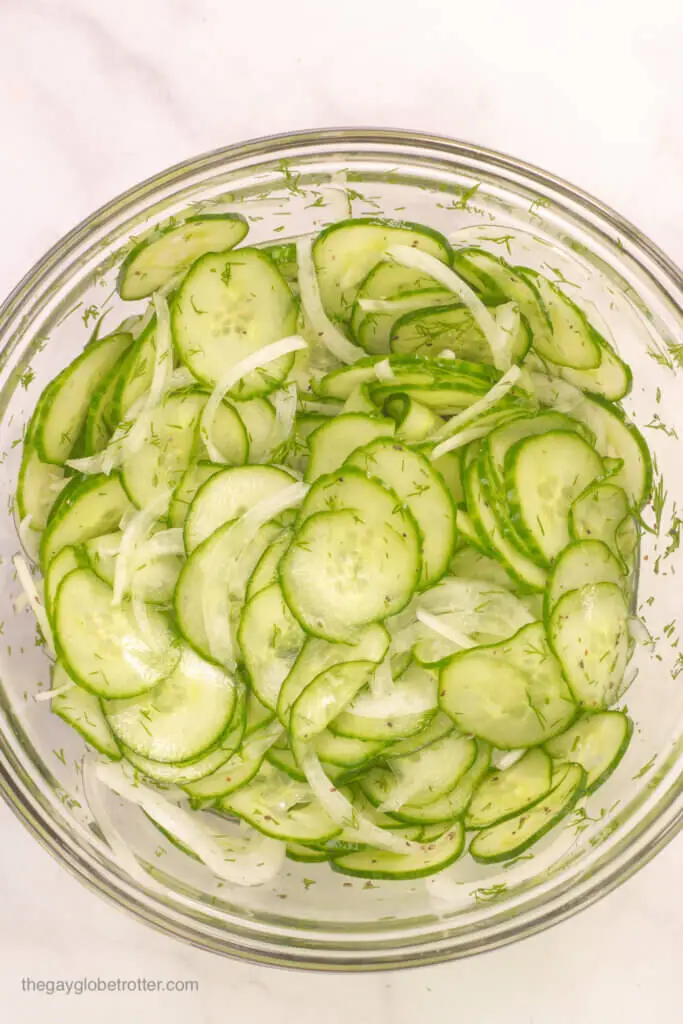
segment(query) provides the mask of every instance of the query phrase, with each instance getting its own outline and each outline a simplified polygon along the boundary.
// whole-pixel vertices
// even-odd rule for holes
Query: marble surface
[[[544,0],[491,0],[479,5],[427,0],[403,15],[395,0],[239,4],[224,0],[0,0],[0,293],[4,294],[51,243],[97,206],[146,176],[197,152],[257,135],[297,128],[351,124],[407,127],[449,134],[507,151],[572,179],[631,218],[675,259],[683,264],[681,101],[683,97],[683,12],[677,0],[576,0],[570,5],[553,5]],[[344,978],[288,973],[223,961],[157,935],[99,900],[64,872],[1,806],[0,819],[0,1018],[8,1024],[43,1021],[110,1024],[121,1019],[213,1024],[245,1013],[250,1021],[309,1023],[324,1014],[329,1023],[431,1020],[457,1016],[476,1024],[505,1018],[510,1024],[588,1024],[672,1020],[680,1016],[680,949],[683,942],[683,840],[679,839],[625,886],[582,915],[524,943],[461,963],[402,973]],[[22,991],[21,978],[119,977],[197,980],[199,992],[53,996]]]

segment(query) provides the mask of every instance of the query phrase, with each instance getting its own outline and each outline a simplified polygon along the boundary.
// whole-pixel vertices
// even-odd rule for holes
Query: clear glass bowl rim
[[[299,954],[296,949],[255,943],[251,935],[244,944],[239,936],[202,928],[199,923],[153,900],[141,901],[133,885],[121,885],[91,857],[84,857],[71,844],[67,835],[32,799],[21,767],[7,751],[0,752],[0,793],[10,808],[47,851],[92,890],[159,930],[205,950],[263,964],[323,970],[371,970],[426,965],[493,949],[536,933],[578,912],[619,886],[663,849],[683,828],[683,788],[680,774],[672,787],[664,791],[635,836],[625,834],[590,874],[569,890],[559,884],[510,919],[500,920],[466,935],[441,935],[432,943],[400,943],[377,960],[365,951],[355,957],[349,950]],[[470,161],[510,174],[539,192],[560,197],[595,225],[608,229],[609,236],[618,235],[631,253],[644,260],[643,268],[683,316],[681,270],[651,240],[614,210],[572,184],[531,164],[487,148],[436,135],[404,130],[373,128],[331,128],[282,133],[216,149],[177,164],[141,182],[98,209],[65,235],[27,272],[0,307],[0,330],[7,346],[14,329],[33,316],[40,298],[68,268],[68,259],[94,235],[112,228],[118,219],[203,174],[253,160],[276,157],[286,152],[289,159],[296,159],[297,147],[308,154],[318,146],[323,155],[332,146],[347,150],[356,145],[367,155],[390,155],[391,149],[402,153],[428,151],[445,160]]]

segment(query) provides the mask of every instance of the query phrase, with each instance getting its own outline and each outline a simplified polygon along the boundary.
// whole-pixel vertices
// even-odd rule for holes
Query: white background
[[[421,0],[402,9],[399,0],[246,0],[0,0],[0,294],[4,295],[50,244],[101,203],[162,168],[204,150],[258,135],[298,128],[343,125],[379,125],[435,131],[506,151],[570,179],[632,219],[678,262],[683,264],[683,59],[683,9],[678,0],[578,0],[560,4],[547,0]],[[599,1024],[680,1019],[680,951],[683,946],[683,842],[679,839],[628,884],[579,917],[524,943],[468,961],[410,972],[341,978],[288,973],[227,962],[156,935],[93,896],[50,859],[3,806],[0,810],[0,1018],[8,1023],[117,1021],[210,1024],[247,1016],[250,1022],[403,1022],[461,1019],[473,1024],[503,1019],[509,1024]],[[71,997],[22,993],[21,977],[40,978],[113,977],[199,980],[198,995],[129,994]]]

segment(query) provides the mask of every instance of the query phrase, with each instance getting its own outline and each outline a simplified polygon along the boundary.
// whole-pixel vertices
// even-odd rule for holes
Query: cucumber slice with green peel
[[[460,459],[457,451],[447,452],[435,459],[431,451],[425,446],[421,451],[429,460],[432,467],[442,479],[456,505],[464,503],[465,498]]]
[[[236,814],[264,834],[276,839],[300,842],[322,842],[339,834],[342,828],[330,819],[307,785],[296,782],[266,762],[250,783],[221,800],[220,806],[226,812]]]
[[[312,482],[325,475],[335,472],[356,449],[366,445],[379,438],[393,436],[396,428],[393,420],[378,416],[372,416],[356,413],[346,413],[335,417],[316,429],[308,438],[308,443],[310,455],[305,477],[307,481]]]
[[[548,638],[575,698],[584,708],[607,708],[617,699],[623,680],[629,653],[628,607],[622,588],[611,582],[586,584],[579,589],[565,593],[555,606],[548,624]]]
[[[486,391],[479,383],[468,380],[463,380],[434,385],[406,385],[393,383],[370,385],[369,389],[373,403],[379,407],[400,388],[402,393],[444,416],[454,415],[473,405],[485,395]]]
[[[337,717],[359,692],[373,677],[376,667],[373,661],[352,661],[338,664],[325,670],[311,681],[293,704],[290,713],[289,729],[291,742],[296,756],[298,743],[308,743],[324,731],[333,719]]]
[[[68,459],[85,425],[93,393],[117,363],[132,341],[131,334],[116,334],[90,345],[54,380],[47,387],[37,420],[32,424],[31,438],[40,459],[44,462],[61,465]]]
[[[140,241],[127,256],[120,269],[117,285],[120,297],[125,300],[135,300],[147,297],[187,271],[196,260],[207,253],[222,252],[233,248],[246,236],[248,229],[247,221],[235,214],[199,214],[188,218],[180,224],[173,224],[161,230],[156,230],[148,237]]]
[[[109,442],[115,429],[118,424],[114,417],[113,399],[122,370],[118,364],[111,369],[107,375],[95,389],[92,395],[83,430],[84,440],[84,455],[90,455],[95,454],[103,450]]]
[[[358,343],[369,353],[388,353],[390,349],[390,338],[394,324],[408,312],[447,304],[452,301],[452,293],[444,289],[431,277],[395,263],[381,262],[372,269],[360,287],[351,315],[351,330]]]
[[[73,681],[62,664],[58,661],[54,666],[52,676],[52,690],[61,690],[52,699],[52,711],[81,735],[89,745],[113,760],[120,760],[122,755],[105,717],[98,697],[79,686]]]
[[[232,466],[242,466],[248,461],[249,451],[249,437],[243,421],[235,407],[222,401],[216,410],[212,423],[211,432],[212,443],[221,457],[221,461]],[[200,438],[198,448],[198,457],[201,460],[210,458],[203,443]]]
[[[394,742],[389,749],[392,759],[415,753],[442,738],[453,729],[453,723],[450,717],[439,711],[422,730],[408,738]]]
[[[479,527],[477,520],[477,526],[465,508],[459,506],[456,510],[456,524],[457,534],[459,542],[464,542],[485,557],[493,556],[497,556],[497,554],[489,543],[487,539],[483,539],[483,532]],[[515,580],[515,587],[520,581]],[[476,486],[479,488],[480,484]]]
[[[455,543],[455,504],[442,479],[432,468],[428,460],[422,455],[396,442],[379,440],[351,454],[347,464],[358,467],[393,490],[415,519],[422,539],[422,562],[419,587],[424,588],[438,580],[446,571]]]
[[[168,520],[170,528],[180,528],[184,527],[189,509],[199,488],[211,477],[226,467],[206,460],[201,460],[190,464],[177,485],[171,498],[168,514]]]
[[[257,562],[266,549],[281,532],[281,526],[274,522],[265,523],[254,533],[243,528],[245,520],[230,521],[214,532],[194,550],[182,570],[175,589],[174,604],[175,614],[179,629],[186,641],[203,657],[220,665],[232,665],[236,654],[233,633],[238,624],[237,619],[249,579]]]
[[[491,761],[491,745],[477,739],[477,754],[475,760],[453,789],[435,801],[420,807],[407,803],[392,813],[393,818],[403,823],[429,825],[452,821],[462,816],[469,805],[476,787],[488,771]]]
[[[432,388],[436,386],[458,385],[478,389],[483,395],[501,376],[493,367],[461,359],[431,359],[419,356],[392,354],[386,357],[379,355],[359,360],[355,363],[330,372],[315,383],[316,394],[324,400],[345,401],[363,384],[372,385],[378,382],[383,371],[391,373],[391,382],[395,391],[402,391],[407,387]]]
[[[287,285],[270,259],[261,251],[250,247],[234,252],[204,255],[193,265],[176,294],[171,310],[173,338],[179,357],[198,380],[213,387],[238,363],[267,345],[294,334],[297,320],[297,304]],[[268,393],[279,386],[291,369],[294,356],[290,354],[273,361],[265,369],[252,371],[232,388],[230,394],[234,397],[245,399]]]
[[[446,239],[437,232],[422,225],[369,218],[360,218],[333,223],[320,234],[313,245],[313,255],[322,302],[329,317],[349,321],[359,288],[372,268],[382,260],[389,246],[398,244],[409,245],[429,253],[445,263],[449,262],[450,250]]]
[[[172,603],[176,585],[185,560],[181,555],[172,554],[148,555],[144,562],[138,563],[130,584],[134,583],[136,597],[149,604],[158,605],[168,605]],[[120,549],[122,535],[119,531],[88,540],[83,547],[90,567],[101,580],[114,587],[116,564]],[[125,591],[125,596],[130,596],[130,587]]]
[[[586,441],[573,432],[554,431],[547,434],[523,439],[511,447],[506,456],[506,487],[512,522],[545,563],[549,563],[570,543],[569,516],[571,505],[581,493],[603,470],[602,460]]]
[[[327,669],[345,662],[360,661],[370,661],[377,665],[384,659],[389,648],[390,636],[382,625],[370,625],[358,635],[356,644],[335,643],[331,644],[314,637],[308,637],[295,663],[280,690],[277,705],[277,714],[284,727],[289,727],[291,710],[295,702],[308,685],[319,675]]]
[[[305,631],[327,640],[352,642],[362,627],[395,614],[407,605],[417,587],[420,576],[420,558],[414,546],[388,523],[366,525],[352,510],[314,514],[303,524],[280,564],[280,578],[285,600]]]
[[[631,391],[633,381],[632,374],[629,366],[621,360],[614,350],[605,340],[601,337],[600,354],[600,365],[594,369],[586,370],[578,370],[567,367],[558,367],[559,375],[571,384],[583,390],[613,402],[620,401]]]
[[[60,494],[42,538],[40,553],[40,563],[44,572],[56,554],[64,547],[82,543],[94,537],[111,532],[119,528],[122,518],[132,507],[118,475],[107,476],[99,474],[85,479],[76,476]]]
[[[385,417],[393,419],[396,424],[396,438],[404,443],[414,444],[424,441],[437,431],[443,425],[443,420],[430,408],[402,393],[389,396],[385,401],[382,410]]]
[[[253,464],[257,464],[263,461],[270,451],[272,439],[276,424],[276,415],[274,407],[268,399],[257,396],[245,401],[240,401],[236,408],[246,430],[248,442],[248,461]]]
[[[117,424],[125,420],[128,414],[150,388],[152,382],[156,360],[156,316],[153,316],[140,335],[130,347],[123,358],[119,375],[116,382],[112,398],[111,417]]]
[[[272,244],[263,247],[263,250],[272,261],[290,288],[298,290],[298,268],[296,248],[296,242],[286,242],[279,244]]]
[[[475,532],[465,534],[468,540],[473,541],[486,553],[491,553],[500,560],[505,569],[522,585],[530,590],[541,591],[545,588],[547,577],[545,569],[522,553],[508,538],[484,492],[477,464],[473,463],[464,473],[464,483],[469,517]],[[458,523],[461,530],[463,525],[462,517],[458,517]]]
[[[552,569],[544,598],[544,614],[547,621],[561,598],[568,592],[578,590],[587,585],[608,582],[622,587],[625,581],[623,567],[613,553],[602,541],[592,539],[574,542],[564,549]]]
[[[478,579],[508,590],[516,590],[517,583],[501,563],[490,557],[468,544],[456,550],[449,564],[449,575],[474,579]]]
[[[229,522],[238,519],[259,503],[275,496],[294,484],[294,479],[287,471],[271,466],[242,466],[222,469],[219,473],[213,474],[198,490],[188,512],[184,528],[185,548],[189,555],[217,530]]]
[[[541,748],[531,748],[509,768],[491,771],[477,786],[467,810],[465,824],[468,829],[482,829],[515,816],[538,802],[550,792],[553,768],[550,757]]]
[[[533,373],[532,378],[537,397],[542,404],[550,406],[562,404],[570,408],[572,417],[583,423],[594,434],[596,451],[604,458],[622,460],[622,468],[610,476],[610,482],[623,488],[632,507],[637,510],[643,505],[649,496],[652,484],[652,461],[648,446],[643,436],[620,408],[596,395],[588,396],[563,380],[543,374]]]
[[[527,323],[531,333],[531,344],[540,355],[551,359],[555,356],[561,356],[561,351],[554,338],[552,325],[548,310],[542,297],[534,283],[522,276],[502,259],[483,250],[474,248],[454,249],[452,260],[454,270],[479,293],[485,303],[495,306],[508,302],[514,302]]]
[[[244,738],[239,748],[215,771],[187,784],[183,787],[190,797],[191,806],[198,808],[236,791],[247,785],[259,772],[269,749],[282,733],[282,728],[279,723],[271,723],[249,737]]]
[[[562,413],[551,411],[542,411],[533,415],[520,417],[496,427],[487,437],[486,446],[490,469],[497,484],[501,487],[505,487],[505,468],[507,454],[514,445],[524,439],[557,431],[575,432],[590,444],[594,442],[594,437],[583,424]]]
[[[290,544],[293,536],[293,530],[284,528],[281,533],[266,550],[258,562],[248,582],[246,593],[246,602],[251,601],[258,593],[274,584],[279,584],[279,564]]]
[[[244,664],[254,691],[262,703],[270,709],[275,710],[282,685],[300,653],[305,640],[305,634],[291,613],[284,599],[279,584],[275,582],[261,590],[244,605],[238,632],[238,639]]]
[[[25,444],[18,478],[15,502],[19,521],[29,521],[30,529],[38,534],[45,528],[52,510],[60,494],[69,482],[62,467],[42,462],[33,444]]]
[[[517,857],[540,839],[571,811],[583,793],[585,773],[579,764],[570,763],[557,769],[552,778],[551,788],[547,795],[531,808],[514,817],[478,832],[470,845],[469,852],[473,859],[480,863],[493,863]]]
[[[438,357],[444,349],[455,353],[456,357],[478,363],[493,365],[494,361],[488,341],[478,325],[470,309],[466,306],[453,302],[452,292],[442,304],[429,309],[418,309],[406,312],[394,322],[390,338],[391,351],[397,354],[415,354],[425,357]]]
[[[263,704],[258,698],[252,689],[250,690],[247,701],[246,712],[245,739],[250,737],[257,732],[262,730],[273,723],[276,717],[274,712]],[[244,681],[247,686],[249,681],[245,677]]]
[[[615,770],[628,748],[633,731],[633,723],[622,711],[605,711],[582,715],[573,726],[547,743],[545,749],[555,762],[572,762],[580,764],[586,774],[584,791],[587,796],[598,789]]]
[[[196,431],[206,398],[201,392],[167,395],[151,414],[144,442],[133,452],[125,456],[121,468],[121,477],[124,488],[131,501],[139,508],[144,508],[156,501],[166,491],[173,490],[179,483],[191,462],[196,446]]]
[[[519,631],[514,637],[502,643],[470,649],[454,655],[444,663],[440,673],[439,686],[440,706],[463,732],[472,734],[491,743],[501,749],[514,749],[538,745],[565,729],[575,717],[577,708],[561,672],[560,664],[549,646],[541,623],[532,623]]]
[[[124,700],[107,700],[104,704],[104,711],[112,732],[125,747],[149,759],[166,763],[181,763],[197,759],[218,745],[233,716],[236,703],[236,689],[233,679],[214,665],[205,661],[189,648],[185,648],[174,671],[148,693]]]
[[[419,751],[395,760],[389,756],[387,763],[389,771],[370,775],[364,789],[373,803],[380,798],[379,809],[387,813],[398,811],[405,804],[421,808],[443,797],[451,791],[473,764],[477,753],[476,741],[459,733],[455,728],[450,733]]]
[[[275,743],[267,752],[265,759],[270,765],[277,768],[287,776],[295,781],[302,783],[306,783],[306,778],[302,770],[301,770],[289,744],[288,737],[280,743]]]
[[[322,762],[344,768],[354,768],[363,767],[373,762],[386,748],[386,744],[381,741],[366,741],[335,735],[326,729],[316,736],[314,744],[316,753]]]
[[[322,863],[330,860],[330,855],[323,851],[317,850],[311,846],[295,843],[288,843],[286,849],[286,854],[287,858],[295,862],[302,863]]]
[[[333,859],[331,865],[333,871],[352,876],[371,879],[418,879],[435,873],[454,863],[463,853],[465,845],[465,833],[461,822],[456,821],[442,837],[424,845],[421,852],[401,854],[377,850],[371,848],[366,851],[347,854]]]
[[[61,549],[57,555],[51,561],[46,571],[44,579],[44,599],[45,607],[49,621],[53,624],[55,598],[60,584],[67,575],[76,569],[89,567],[89,562],[83,547],[68,546]]]
[[[536,289],[547,311],[552,329],[552,346],[533,344],[542,357],[549,359],[559,366],[581,371],[596,370],[600,365],[604,340],[589,322],[582,310],[562,292],[560,288],[542,275],[525,268],[515,268],[518,273]]]
[[[352,711],[343,711],[329,726],[331,732],[338,736],[374,742],[390,742],[415,736],[428,726],[434,716],[434,710],[400,715],[385,719],[360,715],[356,714]]]
[[[617,540],[617,532],[630,510],[627,496],[622,488],[608,482],[599,482],[589,486],[573,503],[570,510],[569,525],[572,538],[576,540],[595,540],[602,541],[616,557],[621,558]]]
[[[66,576],[58,587],[54,609],[54,630],[57,649],[68,673],[83,688],[101,697],[111,698],[139,696],[151,689],[173,672],[180,658],[180,650],[166,617],[151,608],[147,612],[144,632],[138,623],[131,607],[126,603],[116,607],[112,603],[112,590],[88,569],[77,569]]]
[[[217,746],[200,758],[184,763],[166,763],[154,761],[125,748],[123,754],[136,770],[158,783],[183,786],[187,786],[213,774],[233,756],[243,743],[245,730],[245,715],[246,693],[244,687],[238,684],[236,706],[230,723]]]

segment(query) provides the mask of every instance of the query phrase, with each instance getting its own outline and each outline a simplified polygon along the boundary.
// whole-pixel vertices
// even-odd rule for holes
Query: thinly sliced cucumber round
[[[621,711],[605,711],[582,715],[567,731],[545,743],[545,748],[555,762],[574,762],[580,764],[586,773],[585,786],[586,796],[598,789],[618,766],[628,747],[633,731],[633,722]]]
[[[249,693],[247,701],[246,715],[245,738],[249,737],[273,723],[276,717],[274,712],[263,704],[252,689]],[[238,669],[238,673],[245,674]]]
[[[383,414],[396,422],[396,436],[399,441],[416,444],[424,441],[442,426],[443,421],[439,416],[426,406],[412,398],[399,392],[385,400],[383,407]]]
[[[420,560],[415,548],[387,522],[372,527],[361,521],[353,511],[341,511],[312,515],[302,526],[280,564],[280,578],[285,600],[304,629],[316,636],[333,641],[352,641],[361,627],[395,614],[407,605],[419,582]]]
[[[323,762],[345,768],[353,768],[364,767],[372,763],[387,746],[383,741],[366,741],[335,735],[327,729],[317,735],[314,744],[317,755]]]
[[[532,748],[509,768],[490,772],[480,783],[475,791],[467,811],[465,822],[468,829],[482,829],[507,819],[534,805],[550,791],[552,776],[552,764],[549,756],[541,748]]]
[[[606,582],[621,586],[625,583],[623,568],[615,556],[601,540],[580,540],[566,547],[556,562],[550,575],[547,589],[544,598],[544,613],[547,620],[561,598],[568,592],[577,590],[586,585]]]
[[[272,497],[293,484],[294,480],[289,473],[272,466],[245,466],[223,469],[210,477],[198,490],[188,512],[184,528],[185,549],[190,554],[213,533],[230,521],[238,519],[260,502]]]
[[[296,756],[298,743],[308,743],[325,730],[330,723],[353,699],[358,692],[371,680],[377,666],[373,661],[351,661],[338,664],[325,670],[311,681],[291,707],[289,728],[291,741]]]
[[[20,521],[29,521],[31,530],[38,534],[45,528],[52,510],[61,492],[68,483],[63,467],[42,462],[33,444],[25,443],[17,484],[16,501],[17,514]]]
[[[381,796],[380,809],[387,813],[398,811],[405,803],[417,807],[424,807],[443,797],[451,791],[473,764],[476,756],[477,748],[475,740],[464,736],[454,729],[450,733],[417,752],[394,760],[390,756],[387,762],[389,773],[376,777],[387,783]],[[374,790],[369,795],[375,799],[381,794]]]
[[[347,854],[334,858],[331,862],[332,870],[342,874],[371,879],[417,879],[436,873],[454,862],[462,855],[465,844],[465,833],[461,822],[456,821],[440,839],[425,844],[421,853],[400,854],[377,850],[371,848],[366,851]]]
[[[297,309],[294,297],[274,265],[263,252],[251,247],[234,252],[204,255],[194,264],[180,287],[171,309],[173,337],[180,359],[199,380],[213,387],[239,362],[265,346],[293,334],[296,326]],[[244,399],[269,392],[278,386],[292,367],[293,355],[287,355],[269,364],[266,370],[256,370],[246,376],[231,391],[232,396]]]
[[[151,386],[156,359],[156,316],[152,316],[149,322],[126,353],[122,361],[120,374],[115,385],[112,400],[111,417],[117,424],[125,420],[128,414]]]
[[[236,408],[246,430],[248,441],[248,461],[253,464],[261,463],[269,453],[276,422],[276,415],[274,407],[268,399],[257,396],[245,401],[240,401]]]
[[[570,543],[569,516],[571,505],[578,496],[603,470],[602,460],[585,440],[574,433],[555,431],[547,434],[523,439],[512,446],[506,457],[506,483],[512,522],[546,562],[550,562]]]
[[[61,465],[68,458],[84,426],[94,391],[115,365],[132,342],[130,334],[115,334],[87,347],[48,387],[45,400],[41,404],[40,414],[32,428],[32,440],[41,461]]]
[[[551,615],[548,627],[548,637],[576,700],[587,708],[604,708],[612,704],[618,697],[629,655],[628,606],[621,587],[609,582],[589,584],[565,594],[558,602]]]
[[[113,399],[122,370],[121,364],[117,363],[109,372],[92,393],[83,431],[84,455],[91,455],[102,451],[108,443],[117,424],[113,414]]]
[[[379,438],[392,437],[395,432],[395,422],[387,418],[356,413],[346,413],[335,417],[316,429],[308,438],[310,455],[306,475],[307,481],[314,481],[323,475],[334,473],[355,450]]]
[[[228,465],[235,466],[240,466],[247,463],[250,451],[248,432],[242,419],[235,407],[226,402],[221,402],[216,410],[211,427],[211,440],[221,457],[221,461]],[[209,459],[204,443],[200,439],[198,454],[199,459]]]
[[[348,460],[348,465],[357,466],[392,489],[412,514],[420,531],[422,542],[422,564],[419,587],[427,587],[443,576],[447,569],[455,542],[455,505],[441,478],[433,469],[425,457],[396,442],[379,440],[355,452]]]
[[[52,675],[52,689],[60,691],[52,699],[52,711],[81,735],[92,747],[113,760],[120,760],[122,755],[105,717],[98,697],[74,683],[62,664],[58,660],[55,664]]]
[[[322,301],[328,315],[334,318],[349,319],[359,287],[371,269],[382,259],[388,247],[397,244],[411,245],[436,257],[445,263],[449,262],[450,250],[446,239],[437,232],[421,225],[368,218],[360,218],[333,223],[319,235],[313,247],[313,254]]]
[[[453,723],[450,717],[439,711],[421,731],[407,738],[393,743],[390,749],[392,758],[399,758],[406,755],[415,753],[432,743],[442,738],[453,729]]]
[[[523,416],[502,424],[494,429],[487,437],[486,444],[489,465],[495,480],[501,487],[505,487],[505,468],[507,454],[514,445],[524,439],[557,431],[575,432],[590,444],[594,438],[584,425],[565,414],[553,411],[543,411],[529,416]]]
[[[42,538],[40,554],[41,567],[45,571],[56,554],[64,547],[82,543],[92,538],[118,529],[122,518],[132,507],[117,474],[110,477],[101,474],[84,479],[75,477],[60,494]]]
[[[508,590],[515,590],[518,584],[500,562],[484,554],[468,544],[458,549],[452,557],[449,566],[449,575],[474,579],[478,579]]]
[[[184,789],[189,795],[193,806],[198,807],[234,792],[248,784],[260,770],[267,752],[283,731],[279,723],[271,723],[243,741],[240,747],[215,771],[185,785]]]
[[[157,230],[137,244],[122,263],[118,279],[118,291],[123,300],[134,300],[144,298],[168,284],[172,279],[184,274],[197,259],[207,253],[216,253],[231,249],[243,239],[248,231],[248,224],[244,219],[234,214],[200,214],[187,218],[182,224],[174,224],[161,230]]]
[[[469,805],[476,787],[488,771],[491,760],[491,745],[477,739],[477,754],[475,760],[453,789],[439,799],[420,807],[407,803],[392,813],[392,818],[405,823],[426,825],[452,821],[463,815]]]
[[[53,624],[55,598],[60,584],[67,575],[76,569],[89,567],[89,562],[84,550],[80,547],[67,546],[61,549],[49,564],[44,577],[44,597],[45,607],[49,620]]]
[[[246,600],[249,601],[261,591],[275,583],[279,584],[279,565],[282,558],[291,543],[293,531],[289,529],[283,529],[281,533],[265,551],[259,560],[248,582],[246,593]]]
[[[402,391],[407,387],[432,388],[438,385],[468,386],[483,393],[500,378],[495,368],[478,363],[459,359],[447,359],[435,360],[418,356],[392,355],[386,358],[379,355],[362,359],[352,365],[330,372],[315,384],[315,390],[320,397],[327,400],[346,401],[362,384],[373,385],[379,381],[378,367],[388,369],[391,373],[391,382],[395,391]]]
[[[274,710],[277,706],[280,689],[301,651],[305,640],[305,634],[291,613],[283,597],[279,583],[275,582],[256,593],[244,606],[238,636],[242,657],[254,691],[265,706]]]
[[[580,765],[570,763],[557,769],[552,778],[552,788],[535,806],[517,816],[478,832],[470,845],[469,851],[474,860],[481,863],[493,863],[517,857],[543,836],[571,811],[582,794],[585,774]]]
[[[124,458],[121,469],[122,483],[131,501],[139,508],[145,508],[158,499],[165,491],[172,490],[178,485],[189,465],[195,449],[195,432],[207,396],[197,391],[180,394],[169,394],[152,412],[144,443],[133,452]]]
[[[246,786],[224,798],[221,802],[222,810],[238,815],[261,832],[276,839],[300,842],[322,842],[340,833],[342,828],[330,819],[312,793],[308,785],[296,782],[269,764],[264,764],[256,777]]]
[[[162,554],[148,559],[137,567],[133,577],[136,596],[146,603],[160,605],[167,605],[172,603],[176,584],[184,563],[184,557],[176,554]],[[121,543],[122,533],[118,531],[88,540],[83,547],[90,567],[103,581],[113,587],[115,581],[116,565]],[[125,596],[130,596],[130,586],[125,591]]]
[[[316,850],[314,847],[296,843],[287,843],[286,854],[289,859],[295,862],[304,863],[322,863],[330,860],[330,855],[326,852],[320,850]]]
[[[189,509],[199,488],[209,479],[218,472],[227,467],[204,460],[190,464],[174,491],[170,502],[168,514],[168,520],[170,528],[179,528],[184,527]]]
[[[390,349],[389,341],[393,324],[410,310],[420,310],[449,303],[453,294],[444,289],[430,276],[392,262],[379,262],[369,273],[360,286],[351,317],[351,328],[354,336],[368,353],[388,353]]]
[[[629,366],[620,359],[614,349],[601,337],[600,353],[601,357],[599,366],[590,370],[579,370],[566,367],[558,368],[561,376],[570,383],[583,390],[613,402],[620,401],[632,390],[632,374]]]
[[[569,516],[570,533],[575,540],[595,540],[602,541],[616,557],[621,558],[617,538],[619,528],[629,513],[628,499],[623,489],[608,482],[599,482],[589,486],[573,503]]]
[[[313,679],[330,667],[346,662],[359,661],[372,661],[376,666],[383,660],[389,648],[390,636],[382,625],[370,625],[359,633],[355,644],[327,643],[320,639],[312,637],[308,638],[280,691],[277,704],[278,717],[285,727],[289,727],[291,708],[300,695]]]
[[[521,630],[511,639],[499,644],[467,650],[448,659],[441,670],[439,687],[440,705],[462,731],[486,740],[501,749],[515,749],[540,744],[565,729],[576,715],[576,706],[561,673],[560,665],[548,645],[542,623],[533,623]]]
[[[603,340],[596,330],[591,326],[583,312],[557,286],[542,275],[527,269],[516,268],[519,274],[536,289],[548,313],[552,329],[552,345],[534,345],[540,355],[561,366],[583,371],[595,370],[600,364],[601,360]]]
[[[65,577],[57,591],[54,613],[54,629],[57,648],[67,671],[83,688],[99,696],[108,698],[137,696],[150,690],[175,669],[180,657],[180,651],[167,619],[156,611],[148,609],[144,633],[127,603],[117,607],[112,605],[112,590],[88,569],[77,569]]]
[[[236,703],[235,682],[220,669],[202,659],[190,648],[185,648],[175,669],[170,676],[142,696],[123,700],[108,700],[103,707],[113,733],[124,746],[149,759],[167,763],[187,762],[200,757],[215,746],[231,721]]]
[[[458,358],[493,365],[494,361],[488,341],[476,322],[470,309],[466,306],[452,302],[452,295],[441,305],[431,309],[419,309],[406,313],[396,320],[391,331],[390,345],[392,352],[399,354],[416,354],[426,357],[436,357],[445,349],[454,352]]]

